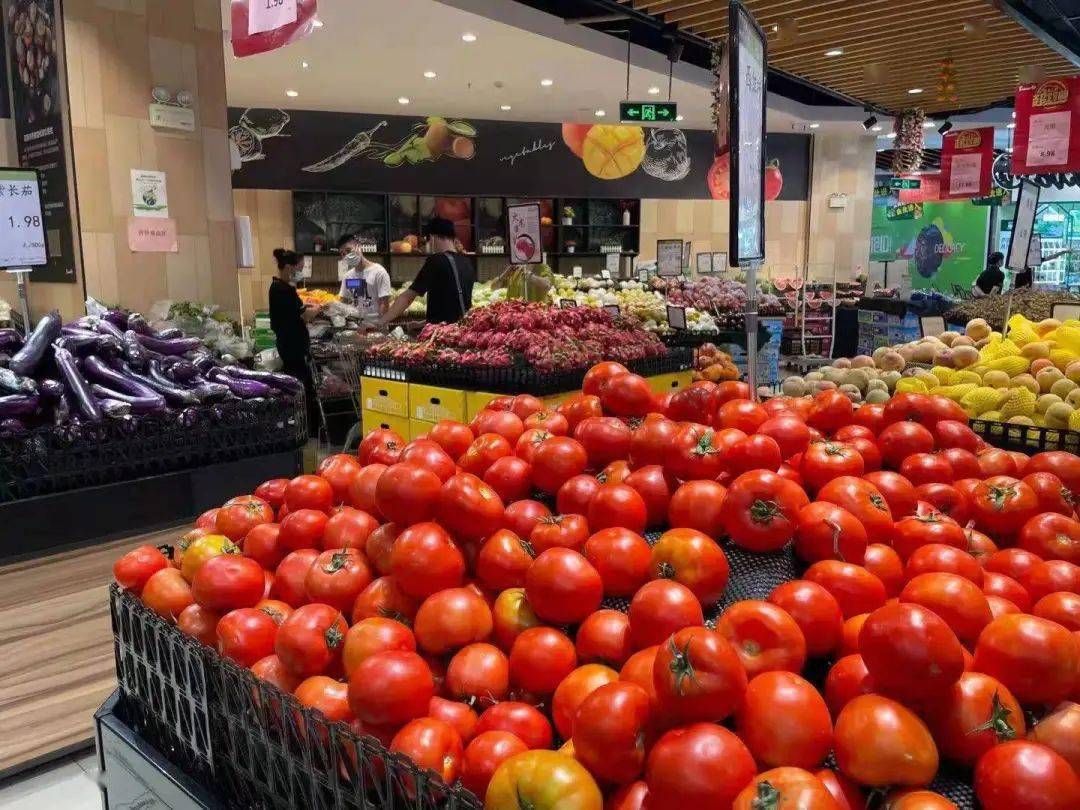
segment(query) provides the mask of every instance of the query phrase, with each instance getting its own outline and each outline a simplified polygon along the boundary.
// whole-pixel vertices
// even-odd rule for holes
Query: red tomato
[[[767,671],[782,670],[794,672],[801,671],[806,658],[806,641],[797,623],[782,609],[771,603],[757,600],[744,600],[729,607],[722,613],[717,622],[717,631],[733,645],[750,678]]]
[[[680,426],[668,445],[664,463],[665,471],[681,480],[715,479],[722,469],[720,450],[721,446],[717,440],[717,432],[712,428],[700,424],[688,423]]]
[[[858,637],[863,625],[870,614],[865,613],[858,614],[844,621],[842,631],[840,649],[840,656],[850,655],[858,652],[859,648]]]
[[[904,518],[895,524],[893,547],[899,556],[906,561],[916,549],[929,544],[946,545],[965,550],[969,542],[963,528],[949,518],[937,512],[931,511],[923,516],[916,516]]]
[[[347,722],[353,719],[347,700],[347,685],[326,676],[312,676],[299,683],[293,693],[300,705],[319,711],[330,722]]]
[[[600,663],[613,667],[621,667],[629,658],[633,651],[630,643],[629,620],[626,614],[613,610],[599,610],[584,620],[578,628],[575,638],[575,646],[579,661],[586,663]]]
[[[497,459],[488,469],[483,476],[483,481],[491,487],[504,503],[519,500],[527,497],[531,491],[531,465],[522,459],[512,456]]]
[[[308,571],[320,553],[314,549],[304,548],[287,554],[280,562],[275,570],[270,596],[285,602],[295,608],[307,603],[308,599],[305,587],[305,582]]]
[[[688,587],[703,605],[713,605],[718,602],[727,584],[729,573],[729,568],[726,556],[718,544],[706,535],[693,529],[672,529],[661,535],[651,550],[651,572],[653,577],[672,579]]]
[[[1025,577],[1029,571],[1042,562],[1042,558],[1031,552],[1022,549],[1011,548],[998,551],[992,554],[986,562],[984,566],[986,570],[1006,575],[1015,580],[1019,581]]]
[[[875,684],[882,692],[907,702],[913,702],[943,695],[956,681],[964,669],[964,656],[960,642],[947,623],[930,610],[917,604],[888,604],[872,612],[864,623],[859,634],[859,652]]]
[[[807,505],[799,511],[795,535],[795,551],[802,560],[809,562],[825,559],[835,559],[861,561],[866,553],[867,535],[865,528],[850,512],[830,502],[817,501]]]
[[[762,433],[742,437],[722,450],[722,465],[728,474],[736,477],[745,472],[756,470],[777,471],[783,463],[780,448],[774,439]]]
[[[551,701],[551,713],[556,729],[563,738],[569,740],[573,732],[574,721],[579,709],[586,698],[602,686],[618,681],[619,677],[616,671],[606,666],[595,664],[588,664],[576,668],[563,678],[554,691]]]
[[[855,437],[845,442],[855,451],[859,454],[863,461],[864,471],[868,473],[880,470],[882,465],[882,459],[876,443],[873,440],[860,437]]]
[[[326,523],[322,539],[324,550],[347,548],[365,552],[367,539],[379,526],[379,521],[369,514],[361,510],[344,506],[338,508]],[[245,538],[245,556],[251,556],[247,551],[248,542]]]
[[[995,596],[1008,600],[1020,611],[1027,612],[1031,606],[1031,599],[1027,591],[1021,584],[1011,577],[991,571],[984,570],[982,586],[983,591],[988,597]]]
[[[917,489],[918,500],[929,504],[935,509],[963,526],[967,522],[969,515],[969,508],[967,500],[957,488],[947,483],[928,483],[920,485]]]
[[[623,417],[644,417],[653,407],[653,393],[647,380],[636,374],[626,373],[616,375],[608,380],[599,393],[603,409],[608,413]]]
[[[1080,595],[1067,592],[1057,592],[1042,597],[1034,606],[1031,611],[1033,615],[1054,621],[1072,631],[1080,630]]]
[[[627,784],[618,789],[605,804],[604,810],[643,810],[648,794],[648,788],[646,782],[638,780]]]
[[[634,595],[628,611],[632,646],[637,650],[662,643],[671,635],[684,627],[704,625],[704,619],[701,604],[688,588],[672,580],[654,580],[643,585]]]
[[[653,673],[654,688],[663,722],[668,726],[697,722],[720,722],[733,713],[742,701],[747,687],[747,675],[738,654],[730,642],[719,633],[702,627],[688,627],[678,631],[661,646],[654,660]]]
[[[524,703],[509,701],[503,701],[487,709],[481,714],[475,730],[477,736],[492,730],[505,731],[513,734],[523,741],[530,750],[551,748],[553,737],[551,726],[547,718],[534,707]]]
[[[596,476],[585,474],[580,474],[572,477],[560,486],[556,495],[556,509],[563,514],[569,514],[586,515],[592,499],[602,486],[600,481]]]
[[[148,545],[142,545],[126,553],[114,563],[113,570],[114,578],[120,586],[137,594],[141,593],[146,583],[154,573],[169,567],[169,561],[158,548]]]
[[[567,419],[569,431],[571,433],[583,419],[594,416],[602,416],[603,413],[599,397],[591,394],[582,394],[564,401],[557,407],[557,411]]]
[[[849,654],[839,659],[828,672],[823,689],[823,695],[832,715],[836,717],[845,706],[857,696],[874,693],[875,688],[861,655],[857,654]]]
[[[302,549],[321,548],[322,540],[329,519],[326,513],[318,510],[308,509],[299,509],[294,511],[290,511],[280,523],[278,538],[279,545],[286,551],[296,551]]]
[[[285,489],[290,479],[280,478],[268,480],[259,485],[255,490],[253,494],[267,503],[276,512],[284,503]]]
[[[757,432],[773,438],[780,447],[782,458],[786,460],[806,449],[810,440],[810,432],[808,427],[802,419],[792,414],[781,414],[771,417],[760,425]]]
[[[1052,713],[1041,720],[1030,732],[1029,739],[1049,747],[1068,761],[1075,770],[1080,774],[1080,704],[1068,702],[1060,705]]]
[[[1029,464],[1024,473],[1029,474],[1036,472],[1050,472],[1058,476],[1066,488],[1073,492],[1080,492],[1080,459],[1072,453],[1063,451],[1050,451],[1037,454],[1031,457]]]
[[[629,373],[627,368],[621,364],[613,361],[603,361],[593,366],[586,372],[582,384],[582,392],[586,395],[599,396],[607,383],[617,376]]]
[[[886,425],[884,417],[884,406],[877,404],[864,404],[854,411],[852,420],[853,424],[863,426],[871,430],[876,437]]]
[[[350,486],[348,500],[353,507],[366,512],[377,518],[383,518],[375,503],[375,490],[378,481],[382,474],[388,467],[382,464],[371,464],[364,467],[353,480]]]
[[[820,764],[832,747],[832,723],[827,705],[814,686],[795,673],[774,671],[761,674],[751,679],[736,715],[738,733],[761,767],[792,766],[802,768],[812,768]]]
[[[353,607],[351,617],[353,623],[359,622],[366,618],[379,616],[399,621],[407,626],[411,624],[418,608],[418,602],[401,591],[393,577],[383,576],[373,581],[358,595]]]
[[[716,481],[689,481],[680,485],[672,495],[668,508],[668,524],[676,528],[690,528],[698,530],[715,539],[723,533],[723,504],[728,490]]]
[[[551,548],[568,548],[576,551],[581,549],[589,535],[589,525],[585,518],[578,514],[560,514],[541,519],[533,529],[528,539],[535,553],[539,554]]]
[[[533,482],[539,490],[554,495],[566,481],[584,471],[588,463],[586,451],[580,443],[567,437],[554,437],[542,443],[537,449],[533,457]]]
[[[463,701],[472,706],[487,706],[505,698],[509,688],[509,664],[506,655],[495,646],[483,643],[474,643],[463,647],[453,657],[447,667],[444,690],[454,700]]]
[[[663,465],[668,446],[678,429],[678,424],[670,419],[660,414],[648,414],[632,433],[629,454],[629,459],[633,467],[637,468],[649,465]]]
[[[449,700],[436,696],[431,699],[428,710],[428,716],[446,722],[458,732],[464,743],[468,743],[474,736],[474,730],[478,720],[477,713],[464,703]]]
[[[196,520],[195,525],[197,529],[202,529],[211,532],[216,532],[216,520],[219,509],[214,508],[204,511]]]
[[[770,416],[760,404],[749,400],[739,399],[733,399],[722,404],[716,414],[715,425],[720,428],[735,428],[752,435]]]
[[[882,787],[888,785],[922,786],[930,782],[938,771],[939,758],[932,736],[923,722],[912,712],[900,704],[878,695],[862,695],[852,699],[841,711],[835,725],[835,754],[840,771],[863,785]]]
[[[821,586],[806,580],[791,580],[780,585],[769,595],[768,601],[787,612],[802,631],[806,644],[807,655],[813,657],[825,656],[839,648],[844,620],[839,605],[834,597]]]
[[[820,489],[817,496],[818,500],[831,502],[844,508],[863,524],[868,536],[876,542],[889,543],[892,539],[894,528],[893,517],[886,499],[872,482],[852,476],[844,476],[833,480]]]
[[[481,541],[499,529],[503,524],[504,505],[497,493],[477,476],[467,473],[460,473],[450,478],[442,487],[438,497],[438,508],[437,521],[458,540],[467,543]]]
[[[234,542],[238,542],[247,535],[250,530],[259,525],[274,522],[274,513],[270,505],[261,499],[254,496],[245,497],[232,499],[217,511],[215,519],[217,533],[224,535]],[[350,457],[346,457],[353,463],[357,463]]]
[[[995,448],[990,448],[977,453],[977,457],[980,468],[981,477],[985,479],[997,476],[1018,476],[1018,470],[1015,459],[1009,452]]]
[[[916,486],[920,486],[924,484],[947,483],[955,479],[954,473],[948,458],[941,454],[921,452],[909,455],[900,462],[899,472]]]
[[[721,404],[718,387],[715,383],[707,381],[697,381],[673,395],[666,413],[668,418],[677,422],[695,422],[701,424],[707,424],[712,418]]]
[[[626,484],[606,484],[601,487],[591,500],[588,512],[588,524],[594,531],[614,527],[626,528],[639,533],[645,530],[647,523],[647,514],[646,505],[640,494],[632,487]]]
[[[478,436],[458,459],[458,463],[461,469],[476,476],[482,476],[496,460],[513,454],[513,446],[504,436],[494,433],[487,433]]]
[[[242,608],[225,613],[216,625],[216,647],[221,655],[234,661],[244,667],[250,667],[260,660],[274,653],[275,649],[275,638],[278,631],[278,624],[266,612],[253,608]]]
[[[491,778],[500,765],[511,757],[528,750],[526,744],[513,734],[505,731],[493,730],[476,736],[468,744],[464,751],[461,768],[461,781],[463,786],[478,796],[484,796]]]
[[[660,649],[658,645],[647,647],[636,652],[631,655],[621,669],[619,675],[620,680],[632,682],[640,686],[650,694],[651,705],[654,707],[654,711],[659,711],[659,705],[656,693],[653,671],[656,657]]]
[[[335,503],[340,503],[348,501],[348,495],[351,484],[363,466],[355,456],[342,453],[329,456],[320,463],[317,469],[318,475],[327,480],[332,488]]]
[[[402,531],[394,542],[390,558],[390,567],[396,583],[405,594],[417,599],[423,599],[435,592],[460,585],[465,571],[465,562],[461,553],[445,530],[437,524],[428,522],[416,524]]]
[[[934,572],[917,575],[906,584],[899,597],[901,601],[918,604],[934,612],[949,625],[962,642],[969,645],[974,643],[983,629],[992,619],[988,603],[980,588],[969,580],[954,574]]]
[[[184,608],[179,614],[176,619],[177,628],[184,634],[196,639],[207,646],[217,647],[217,625],[220,619],[220,615],[201,606],[193,603]]]
[[[541,399],[529,394],[519,394],[513,398],[510,411],[523,420],[534,414],[543,410],[543,403]]]
[[[886,424],[890,425],[894,423],[910,421],[932,424],[936,421],[927,396],[910,392],[904,392],[895,394],[884,406],[883,416]]]
[[[569,424],[565,416],[555,411],[541,409],[528,416],[524,421],[525,430],[536,429],[554,435],[566,436],[569,431]]]
[[[537,449],[544,442],[553,437],[553,434],[541,429],[531,428],[525,430],[514,446],[514,452],[518,458],[531,464]]]
[[[337,549],[321,553],[312,564],[305,579],[305,589],[309,599],[314,602],[319,602],[336,608],[346,615],[350,613],[357,596],[372,582],[372,574],[366,559],[362,553],[353,549]]]
[[[206,609],[222,614],[239,608],[252,607],[263,598],[265,579],[261,567],[252,559],[232,554],[224,554],[211,558],[199,567],[191,584],[191,592],[195,601]]]
[[[648,465],[635,470],[626,477],[624,483],[634,489],[642,499],[646,508],[646,527],[654,527],[663,525],[667,520],[672,493],[668,480],[661,465]]]
[[[1080,650],[1070,631],[1055,622],[1038,617],[1020,614],[1010,614],[997,617],[985,627],[976,644],[974,668],[1001,681],[1022,704],[1054,703],[1066,698],[1074,691],[1080,664]]]
[[[982,441],[968,425],[966,417],[962,420],[941,420],[934,425],[933,431],[938,447],[944,449],[957,448],[965,450],[974,454],[982,448]]]
[[[807,419],[808,425],[824,433],[830,433],[851,422],[853,411],[853,405],[851,400],[843,394],[836,390],[827,390],[821,392],[814,397],[813,406]]]
[[[1070,517],[1074,515],[1076,504],[1076,500],[1072,491],[1066,488],[1058,476],[1050,472],[1041,471],[1027,474],[1022,479],[1035,493],[1038,500],[1040,512],[1054,512]]]
[[[475,438],[471,429],[462,423],[450,420],[441,420],[432,427],[428,434],[430,440],[436,443],[454,460],[460,458],[467,450]]]
[[[815,776],[819,779],[833,798],[837,805],[837,810],[863,810],[866,800],[858,786],[846,777],[834,770],[828,769],[816,771]],[[933,810],[933,808],[922,808],[922,810]],[[860,410],[869,407],[864,405]],[[946,810],[946,808],[940,808],[937,810]]]
[[[285,503],[290,513],[303,509],[311,509],[328,513],[334,504],[334,492],[329,482],[317,475],[301,475],[292,479],[286,487],[285,492]]]
[[[340,661],[347,625],[338,610],[326,605],[308,604],[295,609],[277,628],[274,646],[274,652],[286,668],[296,675],[304,677],[326,673],[333,670]]]
[[[491,535],[484,543],[477,556],[475,564],[477,580],[486,589],[497,592],[513,587],[524,586],[525,574],[534,559],[534,551],[530,545],[509,529],[502,529]]]
[[[418,439],[411,442],[404,447],[400,456],[400,462],[407,462],[415,464],[437,475],[441,483],[446,480],[457,470],[454,460],[436,441],[430,439]]]
[[[543,518],[552,515],[547,506],[535,500],[521,500],[508,504],[504,511],[504,518],[503,523],[504,527],[512,531],[520,537],[528,538],[536,524]]]
[[[975,767],[974,784],[976,794],[984,810],[1015,810],[1019,808],[1037,808],[1041,810],[1066,810],[1080,806],[1080,778],[1067,761],[1048,747],[1026,740],[1013,740],[991,748],[980,758]]]
[[[666,732],[653,746],[647,758],[645,780],[648,786],[648,807],[652,810],[685,810],[692,807],[726,808],[731,806],[739,792],[753,779],[757,769],[752,756],[743,743],[735,734],[720,726],[709,723],[698,723]]]
[[[618,784],[629,782],[641,775],[645,761],[645,746],[643,740],[650,713],[650,700],[647,692],[635,684],[627,682],[614,682],[601,687],[585,698],[574,719],[573,730],[574,755],[595,777]],[[611,389],[622,378],[616,378],[606,389]]]
[[[920,574],[938,572],[954,574],[969,580],[979,587],[983,585],[984,571],[975,558],[965,551],[942,544],[928,544],[917,549],[909,556],[903,572],[908,580],[912,579]]]
[[[1059,591],[1066,591],[1074,593],[1080,593],[1080,566],[1063,560],[1048,560],[1038,564],[1022,576],[1020,582],[1028,593],[1032,601],[1036,602],[1047,594]]]
[[[899,468],[906,457],[919,453],[930,453],[934,447],[934,437],[927,428],[915,422],[902,421],[891,424],[884,428],[878,438],[878,446],[881,452],[884,463],[895,468]]]
[[[397,462],[401,449],[406,443],[399,434],[392,430],[384,428],[377,428],[370,432],[362,439],[357,452],[360,463],[366,466],[373,463],[389,465]]]
[[[1019,547],[1038,555],[1044,559],[1066,560],[1075,564],[1080,562],[1080,522],[1055,512],[1046,512],[1032,517],[1023,525],[1017,538]]]
[[[391,574],[391,556],[394,544],[400,533],[399,527],[393,523],[384,523],[369,536],[365,549],[366,555],[372,564],[376,572],[381,575]]]
[[[891,598],[899,594],[905,582],[904,565],[898,554],[890,547],[879,543],[867,545],[863,560],[863,567],[880,580],[885,587],[887,596]]]
[[[471,422],[470,426],[474,433],[479,436],[486,434],[496,434],[501,436],[511,445],[517,442],[525,429],[521,419],[510,411],[502,411],[486,409],[478,413]]]
[[[953,686],[936,701],[926,715],[942,755],[963,765],[973,766],[980,756],[995,745],[1025,734],[1025,723],[1022,709],[1006,686],[990,676],[975,672],[964,672]]]
[[[250,667],[253,674],[258,678],[277,687],[281,691],[291,693],[297,688],[302,680],[285,669],[276,655],[270,655],[261,659]]]
[[[1034,516],[1038,510],[1038,499],[1029,486],[1015,479],[1000,476],[989,478],[976,486],[971,499],[971,511],[977,527],[995,536],[1006,536],[1016,534],[1028,519]]]
[[[652,556],[649,546],[641,535],[623,528],[609,528],[597,532],[586,540],[583,550],[584,555],[600,575],[604,595],[611,597],[631,597],[650,577]]]
[[[884,604],[887,597],[885,587],[881,580],[862,566],[831,560],[824,560],[812,564],[804,574],[804,578],[822,586],[837,600],[845,619],[863,613],[868,613]]]
[[[889,471],[872,471],[862,477],[876,488],[887,502],[892,518],[897,519],[914,514],[918,498],[916,490],[913,484],[901,474]]]
[[[580,554],[567,548],[552,548],[540,553],[527,572],[525,588],[527,597],[532,608],[541,619],[558,624],[577,624],[598,608],[603,592],[603,585],[599,572]]]
[[[457,779],[463,754],[463,745],[460,736],[454,728],[444,721],[432,718],[420,718],[409,721],[394,737],[389,749],[409,757],[416,766],[422,769],[434,771],[446,784],[451,784]]]
[[[350,627],[345,637],[342,653],[343,669],[347,677],[365,660],[376,653],[389,650],[416,651],[416,640],[408,626],[392,619],[377,616],[364,619]]]
[[[727,534],[734,543],[751,551],[774,551],[780,549],[793,538],[798,521],[799,511],[809,503],[806,493],[797,485],[768,471],[752,471],[739,476],[731,485],[723,501],[722,523]]]
[[[354,715],[363,723],[378,727],[392,727],[401,725],[426,714],[435,690],[432,673],[427,663],[417,653],[400,650],[387,650],[370,655],[354,669],[348,680],[348,701]]]
[[[482,597],[470,587],[441,589],[423,601],[417,612],[413,627],[418,646],[423,652],[433,655],[441,655],[452,652],[473,643],[486,640],[492,632],[492,617],[490,609]]]
[[[574,430],[574,438],[584,447],[590,468],[599,469],[613,461],[627,458],[630,446],[632,434],[630,427],[618,418],[606,416],[602,417],[589,417],[581,421]]]
[[[525,596],[524,588],[512,588],[504,591],[496,598],[492,607],[493,629],[493,638],[500,649],[507,652],[511,649],[513,642],[520,633],[529,628],[542,624],[530,606]]]

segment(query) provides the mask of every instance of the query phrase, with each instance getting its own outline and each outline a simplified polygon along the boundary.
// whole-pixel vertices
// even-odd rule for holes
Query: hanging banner
[[[994,127],[982,127],[971,129],[949,131],[943,137],[941,158],[940,199],[965,199],[989,195],[992,188],[993,143]]]
[[[1033,84],[1022,85],[1018,88],[1015,100],[1016,126],[1011,165],[1013,175],[1027,175],[1080,171],[1080,75]]]
[[[730,240],[730,259],[738,267],[749,261],[763,261],[765,253],[764,216],[765,184],[765,104],[767,61],[766,39],[763,31],[743,5],[735,0],[729,4],[729,56],[731,175]]]
[[[243,57],[274,50],[307,37],[316,27],[317,0],[231,0],[231,39],[234,56]]]

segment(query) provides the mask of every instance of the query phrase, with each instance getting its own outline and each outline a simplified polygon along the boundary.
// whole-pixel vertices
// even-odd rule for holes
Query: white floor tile
[[[87,753],[78,756],[75,760],[82,770],[92,779],[96,779],[99,769],[99,762],[96,750],[92,750]]]
[[[75,760],[67,759],[53,767],[0,785],[0,809],[5,810],[42,810],[46,808],[63,808],[67,810],[98,810],[102,807],[100,790],[95,780],[89,776]]]

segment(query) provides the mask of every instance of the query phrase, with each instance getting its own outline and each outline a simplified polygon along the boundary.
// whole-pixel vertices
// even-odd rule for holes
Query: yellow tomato
[[[183,553],[181,560],[181,572],[186,580],[190,583],[198,570],[208,559],[224,554],[240,554],[240,548],[223,535],[209,534],[193,541]]]
[[[495,772],[488,787],[485,799],[485,810],[520,810],[525,807],[534,810],[602,810],[603,802],[601,793],[594,779],[584,767],[574,759],[558,752],[545,750],[532,750],[518,754],[503,762]]]

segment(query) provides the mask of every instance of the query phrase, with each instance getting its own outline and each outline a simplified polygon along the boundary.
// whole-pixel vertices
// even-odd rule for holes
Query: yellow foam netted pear
[[[978,387],[975,383],[962,383],[949,386],[944,386],[938,389],[938,393],[956,402],[960,402],[964,396]]]
[[[1080,354],[1080,323],[1070,320],[1046,337],[1057,342],[1060,348],[1072,352],[1074,356]],[[1053,359],[1053,352],[1051,356]]]
[[[991,360],[985,364],[988,371],[998,370],[1003,371],[1011,377],[1021,374],[1028,370],[1030,363],[1026,358],[1016,355],[1004,356]]]
[[[995,409],[995,410],[986,411],[983,413],[977,416],[977,418],[987,421],[1002,421],[1001,412]]]
[[[907,377],[900,380],[896,383],[895,390],[898,393],[906,392],[924,394],[928,393],[929,389],[926,383],[919,379],[912,377]]]
[[[991,337],[989,342],[980,352],[983,361],[991,361],[1003,357],[1019,355],[1020,351],[1019,347],[1013,342],[1007,339],[1002,339],[1000,335]]]
[[[977,387],[962,397],[960,404],[971,416],[976,417],[997,408],[1002,399],[1004,392],[998,389],[987,387]]]
[[[1008,339],[1019,346],[1038,341],[1040,338],[1034,324],[1021,314],[1014,314],[1009,320]]]
[[[957,372],[953,369],[942,366],[934,366],[931,370],[931,372],[939,381],[942,386],[948,386],[953,384],[955,376]]]
[[[977,373],[967,370],[961,370],[955,375],[953,385],[970,384],[979,385],[982,381],[981,375]]]
[[[1074,351],[1063,348],[1060,348],[1051,350],[1049,358],[1056,368],[1065,371],[1071,363],[1078,359],[1078,355]]]
[[[1005,419],[1016,416],[1034,417],[1037,399],[1036,395],[1026,388],[1021,387],[1010,390],[999,409]]]

